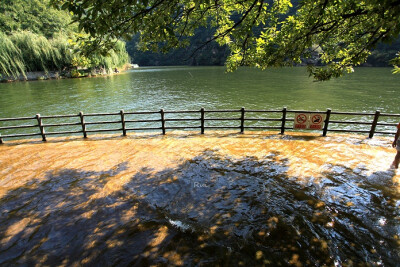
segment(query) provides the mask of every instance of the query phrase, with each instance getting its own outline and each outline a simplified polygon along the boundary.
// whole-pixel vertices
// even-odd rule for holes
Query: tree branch
[[[246,10],[246,11],[239,21],[234,24],[233,26],[221,33],[215,36],[209,40],[207,41],[199,47],[191,54],[189,58],[191,58],[201,49],[206,46],[213,41],[219,38],[224,37],[228,34],[234,29],[242,23],[254,7],[259,1],[264,1],[262,0],[255,0],[248,10]]]

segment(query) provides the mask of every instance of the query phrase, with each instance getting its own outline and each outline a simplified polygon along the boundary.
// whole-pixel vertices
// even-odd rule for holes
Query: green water
[[[304,68],[271,69],[266,71],[244,68],[232,73],[225,73],[224,67],[170,67],[166,68],[145,68],[132,71],[121,75],[104,77],[11,83],[7,84],[0,84],[0,117],[30,116],[39,113],[45,115],[83,112],[113,112],[121,109],[130,110],[187,109],[198,109],[202,107],[208,109],[231,108],[239,108],[243,106],[247,108],[280,109],[285,106],[291,109],[308,109],[313,110],[330,108],[343,111],[374,111],[378,109],[384,112],[391,112],[400,113],[400,89],[399,85],[400,75],[392,75],[389,68],[360,68],[354,73],[345,77],[327,82],[314,82],[307,74]]]
[[[80,110],[86,113],[101,112],[118,112],[121,108],[126,111],[157,110],[161,108],[168,110],[199,110],[202,106],[206,109],[237,109],[241,107],[248,109],[281,109],[285,106],[289,109],[324,110],[328,107],[335,111],[373,112],[377,110],[390,113],[400,113],[400,90],[399,86],[400,75],[393,75],[390,68],[358,68],[355,73],[327,82],[315,82],[306,74],[306,69],[301,67],[295,68],[271,69],[264,71],[247,68],[243,68],[233,73],[225,73],[225,67],[162,67],[160,68],[142,68],[119,75],[103,77],[75,79],[6,83],[0,84],[0,118],[8,117],[33,116],[38,113],[42,115],[69,114],[77,114]],[[9,131],[2,134],[12,133]]]

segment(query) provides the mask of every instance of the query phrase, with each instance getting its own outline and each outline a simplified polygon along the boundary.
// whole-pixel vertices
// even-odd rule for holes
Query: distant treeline
[[[49,6],[49,0],[2,0],[0,7],[0,77],[17,77],[21,75],[25,76],[26,72],[35,71],[61,71],[72,72],[72,76],[79,76],[78,68],[98,68],[107,71],[109,71],[116,67],[120,67],[129,62],[129,56],[125,48],[125,42],[118,41],[115,48],[109,51],[108,55],[102,55],[94,51],[89,57],[83,56],[80,52],[83,50],[82,43],[78,42],[78,38],[84,38],[87,36],[80,32],[75,24],[70,24],[71,21],[70,16],[67,12],[54,9]]]
[[[400,52],[400,38],[399,38],[393,42],[389,44],[379,44],[376,49],[373,50],[367,61],[364,65],[367,66],[373,66],[382,67],[393,66],[388,62],[397,56],[395,55]]]
[[[205,28],[201,28],[196,31],[193,37],[190,38],[190,44],[188,47],[175,49],[167,53],[156,53],[148,51],[144,52],[137,47],[140,36],[136,35],[131,41],[127,42],[126,47],[129,54],[133,62],[142,66],[161,66],[184,65],[191,65],[195,66],[200,65],[223,65],[229,53],[229,50],[227,46],[220,46],[214,41],[205,46],[202,45],[212,36],[212,30]]]

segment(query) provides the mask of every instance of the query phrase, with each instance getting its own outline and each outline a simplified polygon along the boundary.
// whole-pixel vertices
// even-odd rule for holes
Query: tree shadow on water
[[[400,261],[399,250],[399,194],[395,185],[391,183],[394,172],[369,173],[361,169],[354,170],[341,166],[328,166],[321,179],[307,177],[301,180],[288,175],[290,160],[279,157],[279,152],[273,152],[263,158],[248,157],[234,158],[220,155],[215,151],[204,151],[203,153],[174,167],[159,171],[143,168],[117,191],[107,191],[105,184],[130,167],[126,161],[107,171],[97,172],[67,169],[55,172],[50,171],[44,180],[38,179],[9,193],[0,199],[0,264],[9,265],[131,265],[135,266],[160,265],[216,266],[265,265],[285,266],[292,265],[352,265],[365,264],[394,266]]]

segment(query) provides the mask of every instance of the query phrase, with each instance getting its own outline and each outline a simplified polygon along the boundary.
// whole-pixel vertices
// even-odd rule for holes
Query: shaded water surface
[[[345,145],[340,139],[324,139],[314,136],[227,136],[223,139],[210,137],[174,137],[150,139],[144,137],[128,139],[57,142],[46,144],[31,144],[3,147],[1,153],[10,152],[7,158],[0,156],[1,178],[0,219],[0,264],[5,265],[129,265],[142,266],[151,264],[200,266],[307,265],[349,266],[365,264],[395,266],[400,262],[399,218],[400,194],[396,172],[381,167],[390,164],[390,150],[384,147],[390,142],[384,138],[375,144],[357,137]],[[23,175],[26,170],[32,174],[21,184],[14,183],[12,179]],[[312,150],[331,155],[329,160],[320,159]],[[25,167],[18,166],[16,159],[26,160]],[[35,158],[44,161],[42,166],[34,164]]]

